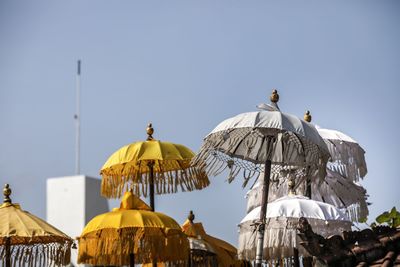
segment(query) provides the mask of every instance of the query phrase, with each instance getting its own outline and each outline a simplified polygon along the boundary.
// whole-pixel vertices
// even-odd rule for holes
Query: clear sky
[[[45,218],[45,178],[74,174],[74,124],[76,59],[82,59],[82,173],[98,177],[101,166],[113,152],[123,145],[146,138],[145,128],[148,122],[154,122],[155,138],[186,145],[197,152],[203,137],[221,121],[236,114],[255,110],[255,105],[266,101],[273,87],[278,88],[281,97],[280,104],[282,111],[301,116],[307,108],[312,112],[314,122],[322,127],[340,130],[358,141],[366,151],[369,172],[363,182],[370,196],[370,222],[381,212],[396,205],[400,208],[400,178],[397,172],[399,163],[400,37],[400,2],[387,0],[253,1],[182,1],[35,1],[1,0],[0,6],[0,184],[10,183],[14,192],[12,196],[24,209]],[[190,209],[194,210],[197,221],[202,221],[207,231],[237,245],[237,224],[245,214],[245,189],[241,188],[241,179],[229,185],[222,177],[211,177],[212,185],[202,191],[155,197],[157,209],[174,217],[179,223],[183,223]]]

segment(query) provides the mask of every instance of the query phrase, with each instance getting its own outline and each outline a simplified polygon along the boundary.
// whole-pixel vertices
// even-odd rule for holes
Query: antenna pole
[[[75,174],[78,175],[80,174],[80,95],[81,79],[80,74],[81,76],[81,60],[78,60],[77,63],[76,87],[76,112],[74,117],[75,121],[76,134],[75,139]]]

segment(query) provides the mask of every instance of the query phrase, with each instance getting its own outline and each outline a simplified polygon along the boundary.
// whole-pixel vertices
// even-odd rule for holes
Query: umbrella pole
[[[299,252],[297,248],[293,248],[293,252],[294,256],[293,255],[294,263],[294,267],[298,267],[300,266],[299,259]]]
[[[150,204],[152,211],[155,211],[154,194],[154,172],[153,166],[154,168],[154,162],[149,162],[148,165],[150,173],[149,172],[149,176],[150,182],[149,180],[150,186]]]
[[[134,253],[130,253],[129,256],[130,263],[130,267],[134,267],[135,263],[133,262],[135,261],[134,258]]]
[[[150,204],[152,211],[155,211],[154,191],[154,162],[149,162],[148,165],[149,169],[150,189]],[[155,267],[157,266],[157,263],[155,259],[153,259],[152,266]]]
[[[6,237],[5,242],[5,267],[11,267],[11,250],[10,241],[10,237]]]
[[[310,178],[307,178],[306,183],[306,195],[310,200],[312,195],[311,190],[311,183]]]
[[[262,198],[260,216],[260,224],[258,227],[257,243],[256,252],[256,258],[255,267],[261,267],[262,263],[264,237],[265,225],[265,220],[267,209],[268,198],[269,188],[271,169],[271,162],[270,160],[266,160],[262,187]]]

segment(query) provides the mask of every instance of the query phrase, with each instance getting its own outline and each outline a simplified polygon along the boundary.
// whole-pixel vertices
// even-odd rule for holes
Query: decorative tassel
[[[157,194],[174,193],[178,191],[178,185],[182,191],[201,190],[210,184],[209,180],[205,172],[190,166],[190,160],[177,163],[176,161],[156,161],[154,167],[154,183]],[[149,175],[147,165],[145,162],[141,162],[138,168],[129,163],[121,164],[108,169],[102,170],[102,175],[101,194],[106,197],[117,198],[121,197],[124,192],[129,190],[129,186],[133,188],[135,193],[139,196],[147,196],[148,190]]]
[[[114,229],[104,229],[98,236],[94,233],[90,233],[78,239],[79,243],[79,248],[78,263],[83,263],[95,265],[129,265],[129,254],[135,252],[135,261],[139,263],[148,263],[154,260],[161,262],[172,263],[186,261],[188,253],[189,247],[188,241],[185,235],[181,232],[172,230],[166,233],[157,228],[122,228],[119,233]]]

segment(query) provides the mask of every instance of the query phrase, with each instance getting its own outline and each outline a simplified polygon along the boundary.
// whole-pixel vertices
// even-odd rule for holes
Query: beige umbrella
[[[0,258],[3,262],[3,266],[7,267],[16,266],[31,266],[36,267],[51,266],[61,266],[69,264],[70,260],[70,250],[73,242],[71,238],[43,220],[21,209],[20,205],[12,202],[10,198],[11,190],[8,184],[6,184],[3,191],[5,197],[3,203],[0,207]]]
[[[278,262],[282,260],[289,266],[293,265],[298,267],[298,255],[305,257],[310,256],[303,250],[296,251],[299,247],[299,241],[297,237],[297,227],[299,218],[304,217],[309,220],[316,232],[325,237],[336,234],[340,234],[344,231],[350,231],[352,223],[344,212],[332,205],[318,201],[312,200],[308,198],[294,193],[294,182],[291,178],[288,185],[290,193],[268,204],[269,208],[266,217],[267,221],[266,228],[266,237],[264,240],[263,247],[265,258],[271,263]],[[254,260],[256,255],[255,246],[256,241],[255,232],[252,226],[259,217],[260,205],[248,213],[242,220],[239,225],[239,257],[243,259]]]
[[[327,174],[324,181],[320,183],[311,183],[312,199],[333,205],[341,209],[345,209],[352,221],[359,221],[367,217],[368,213],[367,194],[366,190],[361,186],[333,171],[327,168]],[[270,192],[268,202],[274,201],[276,199],[287,195],[288,189],[286,181],[287,177],[279,177],[270,184]],[[251,190],[248,191],[246,195],[247,203],[247,214],[253,209],[261,205],[262,189],[260,183],[256,183]],[[306,191],[306,182],[301,182],[296,188],[296,194],[305,195]]]
[[[258,174],[264,169],[264,175],[262,185],[263,194],[260,216],[258,223],[258,232],[256,266],[261,266],[262,256],[262,245],[264,237],[265,217],[267,209],[268,190],[270,178],[279,174],[287,168],[296,169],[296,177],[303,177],[318,170],[320,171],[320,178],[324,179],[326,165],[329,155],[326,145],[318,133],[314,126],[292,115],[280,112],[276,104],[280,98],[275,89],[271,97],[271,105],[258,106],[265,110],[243,113],[222,122],[209,134],[205,137],[200,151],[193,160],[193,164],[206,170],[208,174],[216,175],[227,169],[229,173],[228,181],[232,182],[241,171],[245,177],[244,187],[250,179]]]

